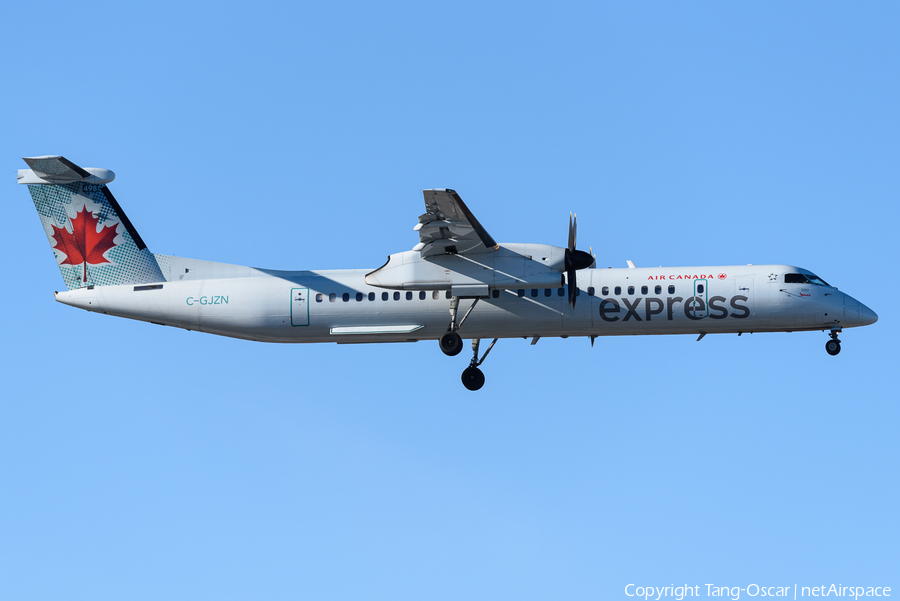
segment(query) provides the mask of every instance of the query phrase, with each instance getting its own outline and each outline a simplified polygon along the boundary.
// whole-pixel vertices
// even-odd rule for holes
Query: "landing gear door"
[[[309,305],[308,301],[309,293],[309,288],[291,288],[291,322],[292,326],[309,326]]]
[[[695,279],[693,282],[694,288],[689,311],[696,318],[709,317],[708,286],[708,279]]]

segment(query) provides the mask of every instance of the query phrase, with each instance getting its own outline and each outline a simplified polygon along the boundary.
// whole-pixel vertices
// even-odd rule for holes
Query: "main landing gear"
[[[462,350],[462,340],[459,334],[453,331],[447,331],[439,340],[439,345],[442,352],[449,356],[457,356]]]
[[[485,376],[479,367],[484,361],[496,343],[498,339],[496,338],[491,342],[484,354],[479,360],[478,356],[480,343],[480,339],[472,339],[473,356],[468,367],[463,372],[461,378],[463,384],[468,390],[473,391],[479,390],[484,384],[485,380]]]
[[[457,314],[459,303],[459,297],[453,295],[450,306],[451,321],[447,331],[439,338],[439,345],[442,352],[448,356],[457,356],[462,350],[463,343],[458,331],[479,301],[477,297],[457,324]],[[475,391],[483,387],[485,380],[484,374],[479,368],[486,358],[498,339],[494,339],[488,347],[483,356],[479,358],[480,339],[476,338],[472,340],[473,356],[468,367],[463,372],[461,378],[463,384],[468,390]]]
[[[825,348],[827,353],[832,356],[835,356],[839,354],[841,350],[841,343],[838,337],[840,330],[832,330],[830,334],[831,339],[826,342]]]
[[[448,330],[439,340],[439,345],[442,352],[448,356],[457,356],[462,350],[462,340],[460,336],[457,332],[477,304],[479,300],[477,297],[457,325],[456,320],[459,301],[459,297],[453,296],[451,300],[450,308],[451,320]]]

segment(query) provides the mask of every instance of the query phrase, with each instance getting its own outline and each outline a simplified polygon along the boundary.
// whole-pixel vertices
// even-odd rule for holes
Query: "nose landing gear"
[[[479,368],[486,358],[498,339],[496,337],[489,345],[483,356],[479,359],[478,355],[480,343],[480,339],[475,338],[472,342],[473,357],[468,368],[463,371],[461,378],[462,382],[467,389],[471,391],[479,390],[484,384],[485,380],[484,374]]]
[[[825,348],[827,353],[832,356],[835,356],[839,354],[841,350],[841,345],[840,341],[838,337],[840,330],[832,330],[830,334],[831,339],[826,342]]]

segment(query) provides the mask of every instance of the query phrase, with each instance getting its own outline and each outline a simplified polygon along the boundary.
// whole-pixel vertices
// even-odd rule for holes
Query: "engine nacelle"
[[[455,286],[468,286],[487,285],[490,289],[555,288],[564,286],[563,267],[565,249],[555,246],[531,244],[501,244],[497,250],[475,254],[447,254],[424,257],[417,251],[408,251],[390,255],[385,265],[367,275],[365,280],[368,285],[391,289],[410,290],[448,290]]]

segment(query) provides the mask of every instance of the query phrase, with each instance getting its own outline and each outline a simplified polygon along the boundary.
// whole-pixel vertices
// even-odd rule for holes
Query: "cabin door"
[[[309,308],[308,304],[309,288],[291,288],[291,322],[292,326],[305,326],[309,325]]]
[[[752,313],[753,301],[753,285],[754,277],[739,277],[735,279],[735,297],[740,296],[746,297],[746,303]]]
[[[696,318],[708,317],[709,311],[708,300],[709,296],[707,279],[695,279],[693,282],[693,297],[689,301],[689,312]]]

